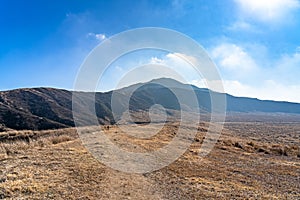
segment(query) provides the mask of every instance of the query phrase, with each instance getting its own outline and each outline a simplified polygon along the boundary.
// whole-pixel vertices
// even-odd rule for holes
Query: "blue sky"
[[[185,34],[197,41],[203,46],[216,64],[222,78],[226,92],[238,96],[256,97],[262,99],[268,99],[300,102],[300,2],[296,0],[222,0],[210,1],[204,0],[192,1],[184,0],[162,1],[158,0],[148,1],[75,1],[38,1],[28,0],[24,1],[2,0],[0,8],[0,21],[1,25],[0,38],[0,90],[5,90],[23,87],[38,87],[42,86],[72,89],[75,78],[81,64],[90,51],[104,40],[117,33],[135,28],[146,27],[162,27],[176,30]],[[173,54],[161,54],[153,53],[149,58],[149,51],[143,57],[140,55],[131,57],[136,59],[136,63],[147,60],[152,61],[156,59],[165,64],[171,63],[176,66]],[[115,66],[120,71],[134,61],[127,59],[121,59]],[[191,79],[187,81],[202,87],[202,79]],[[103,88],[108,89],[113,88],[114,84],[110,83]],[[110,79],[116,73],[111,73],[105,78]]]

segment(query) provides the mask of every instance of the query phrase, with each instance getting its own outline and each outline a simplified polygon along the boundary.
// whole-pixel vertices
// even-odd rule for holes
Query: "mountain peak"
[[[72,94],[77,93],[59,89],[49,88],[34,88],[30,89],[26,88],[24,89],[13,90],[4,92],[0,92],[0,122],[2,129],[8,128],[15,129],[48,129],[74,126],[72,104]],[[176,80],[169,78],[158,78],[145,83],[141,83],[117,90],[119,94],[118,104],[122,112],[128,110],[124,103],[123,97],[130,99],[130,108],[134,111],[146,111],[155,104],[160,104],[170,113],[183,109],[186,111],[200,111],[210,112],[211,106],[210,94],[208,89],[203,89],[187,84],[182,83]],[[300,104],[295,103],[257,100],[252,98],[236,97],[226,94],[227,108],[227,112],[252,113],[277,113],[300,114]],[[99,92],[94,95],[95,99],[95,105],[97,117],[100,123],[115,123],[112,113],[111,106],[111,96],[112,92],[103,93]],[[189,102],[191,87],[194,91],[197,98],[199,107],[192,106]],[[181,108],[173,92],[175,90],[185,99],[184,108]],[[76,104],[78,112],[85,116],[86,108],[83,100]],[[86,115],[86,120],[90,119],[90,115]],[[82,93],[85,94],[90,97],[87,93]]]

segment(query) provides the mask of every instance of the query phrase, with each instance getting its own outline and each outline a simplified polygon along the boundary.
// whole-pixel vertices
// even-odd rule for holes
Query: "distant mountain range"
[[[113,116],[111,106],[111,98],[114,91],[116,103],[118,105],[117,116],[121,116],[127,110],[126,103],[122,100],[132,93],[129,103],[130,111],[137,112],[146,111],[155,104],[160,104],[166,109],[169,115],[181,109],[190,112],[210,113],[211,109],[210,91],[207,89],[199,88],[195,86],[181,83],[172,79],[162,78],[145,83],[141,83],[113,91],[103,93],[99,92],[95,93],[81,92],[75,91],[76,94],[84,95],[91,100],[95,97],[95,107],[96,113],[99,123],[104,124],[114,124],[116,121]],[[39,130],[61,128],[74,126],[72,107],[72,92],[67,90],[50,88],[33,88],[29,89],[19,89],[0,92],[0,130],[13,129],[19,130],[24,129]],[[224,94],[227,102],[227,112],[234,113],[269,113],[300,114],[300,104],[296,103],[271,101],[259,100],[254,98],[236,97],[228,94]],[[189,103],[190,89],[192,89],[195,93],[198,103],[198,107]],[[84,117],[85,113],[85,102],[76,102],[76,112],[80,112]],[[183,105],[180,106],[172,90],[177,92],[183,100]],[[88,122],[90,116],[86,115],[86,121]],[[213,93],[217,95],[221,93]],[[173,88],[170,91],[169,87]]]

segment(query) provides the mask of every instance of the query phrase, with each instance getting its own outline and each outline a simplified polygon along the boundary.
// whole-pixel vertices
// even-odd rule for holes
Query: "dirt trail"
[[[173,163],[157,171],[144,174],[131,174],[117,171],[106,166],[93,157],[85,148],[79,139],[73,136],[71,129],[55,130],[49,138],[41,131],[42,137],[35,141],[27,142],[15,140],[11,143],[4,142],[0,143],[0,199],[75,199],[159,199],[293,199],[300,199],[300,190],[299,179],[300,175],[299,146],[299,135],[292,132],[286,135],[286,139],[293,140],[289,144],[273,143],[265,143],[260,141],[271,141],[272,138],[282,136],[282,134],[270,136],[266,134],[254,135],[263,129],[254,125],[249,129],[247,137],[240,134],[241,126],[232,126],[232,131],[226,130],[213,150],[204,160],[199,160],[198,154],[200,145],[203,135],[199,135],[186,153]],[[154,149],[166,143],[174,133],[174,128],[170,127],[163,134],[154,138],[153,142],[147,140],[138,146],[141,140],[133,140],[131,145],[127,145],[129,139],[119,134],[112,135],[111,139],[122,147],[135,151],[142,151],[147,148]],[[274,130],[274,126],[265,128],[276,133],[283,129],[290,130],[281,125]],[[116,132],[115,128],[110,130],[112,134]],[[249,135],[256,137],[250,141]],[[256,133],[251,134],[250,130]]]
[[[129,174],[116,171],[111,169],[107,169],[105,173],[105,178],[104,183],[108,183],[104,189],[103,193],[106,193],[104,198],[111,199],[115,199],[117,200],[121,198],[124,199],[155,199],[153,200],[159,199],[163,199],[163,193],[166,193],[166,191],[162,191],[158,184],[146,177],[141,174]]]

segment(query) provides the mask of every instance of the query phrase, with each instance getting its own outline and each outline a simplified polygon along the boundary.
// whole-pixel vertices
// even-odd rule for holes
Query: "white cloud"
[[[195,62],[195,58],[185,55],[177,53],[169,53],[167,54],[163,54],[157,57],[150,57],[147,55],[144,57],[135,57],[134,54],[126,56],[133,56],[128,58],[122,57],[113,63],[105,73],[107,73],[101,77],[103,78],[102,82],[97,89],[101,91],[106,91],[122,87],[141,82],[146,82],[155,79],[164,77],[171,78],[178,80],[185,83],[197,77],[197,73],[194,69],[186,60],[189,60],[189,62]]]
[[[236,80],[223,80],[222,83],[224,87],[224,90],[222,89],[213,88],[214,91],[225,92],[234,96],[245,97],[257,98],[263,100],[289,101],[290,102],[300,102],[300,84],[283,84],[279,82],[281,81],[275,80],[268,80],[260,81],[259,87],[250,84],[246,84],[240,81]],[[207,88],[207,83],[203,78],[198,80],[193,80],[189,82],[189,83],[201,88]],[[211,84],[214,85],[216,84]]]
[[[173,66],[175,63],[176,67],[180,67],[192,64],[193,65],[197,65],[197,60],[195,57],[187,55],[180,53],[167,53],[164,58],[160,58],[154,57],[151,58],[150,63],[155,64],[163,64]],[[189,67],[191,67],[190,65]]]
[[[226,92],[230,94],[238,96],[253,97],[263,99],[280,100],[296,102],[300,102],[300,53],[296,47],[295,53],[291,54],[282,55],[275,59],[268,59],[266,50],[262,45],[247,46],[247,49],[236,44],[223,43],[213,48],[210,53],[213,59],[221,70],[224,81],[223,84]]]
[[[102,41],[106,39],[106,35],[104,34],[89,33],[88,32],[87,37],[93,38],[99,41]]]
[[[196,86],[200,88],[207,88],[207,84],[205,80],[206,79],[193,79],[195,80],[191,80],[189,83]]]
[[[288,16],[296,9],[300,7],[300,4],[298,0],[235,0],[239,8],[242,17],[257,20],[263,22],[271,23],[276,22],[280,22],[283,20],[287,20]]]
[[[164,64],[164,60],[161,59],[156,57],[151,57],[150,62],[152,64]]]
[[[98,40],[102,41],[102,40],[106,39],[106,38],[105,34],[95,34],[95,36]]]
[[[253,32],[257,33],[260,32],[257,28],[249,23],[248,23],[244,21],[238,21],[234,23],[227,28],[228,30],[233,31],[242,31]]]
[[[224,43],[219,45],[212,49],[210,53],[213,59],[217,64],[220,67],[231,72],[241,76],[243,74],[255,71],[258,68],[256,63],[254,59],[241,47],[237,45],[228,43]]]
[[[195,57],[188,55],[180,53],[168,53],[166,57],[170,59],[174,60],[178,62],[179,60],[183,59],[190,64],[196,66],[198,65],[197,60]]]
[[[294,54],[290,55],[282,55],[274,64],[274,68],[271,72],[273,77],[277,79],[279,79],[285,82],[294,83],[300,84],[300,78],[299,80],[300,72],[300,52],[297,51],[297,48],[296,51]],[[300,90],[298,93],[299,93],[300,96]],[[270,73],[270,72],[271,71],[267,72]]]
[[[278,80],[274,81],[275,80],[266,80],[262,82],[261,83],[259,87],[253,86],[248,84],[244,84],[239,81],[235,80],[224,80],[223,82],[225,90],[225,92],[231,94],[235,96],[249,97],[256,98],[264,100],[291,101],[289,102],[300,102],[300,94],[299,96],[300,88],[300,84],[298,85],[285,85],[281,84]]]
[[[197,59],[192,56],[187,55],[179,53],[169,53],[167,54],[161,58],[153,57],[150,59],[149,63],[154,64],[159,64],[167,66],[171,69],[182,75],[186,80],[192,80],[196,78],[194,77],[199,77],[199,75],[195,69],[194,69],[193,65],[197,66]]]

